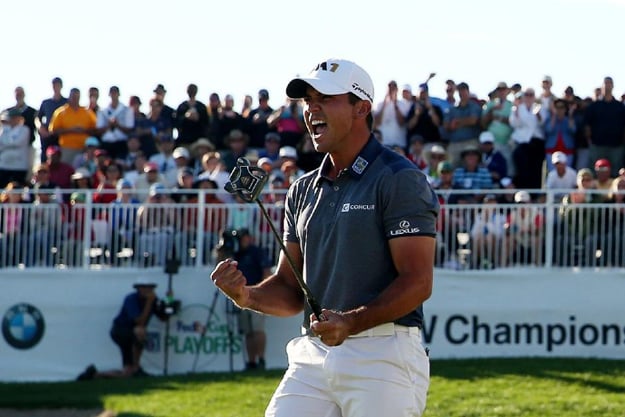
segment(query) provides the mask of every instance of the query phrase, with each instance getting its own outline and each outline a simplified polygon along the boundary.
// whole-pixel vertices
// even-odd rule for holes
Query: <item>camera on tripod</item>
[[[166,260],[164,272],[170,275],[174,275],[179,273],[179,268],[181,263],[180,260],[170,258]]]
[[[235,254],[239,251],[240,237],[240,231],[233,229],[227,229],[222,232],[220,239],[218,243],[215,247],[216,257],[216,261],[219,262],[229,258],[233,258]]]
[[[181,300],[172,299],[168,298],[159,300],[156,305],[156,310],[157,314],[168,317],[175,315],[180,311],[181,307]]]

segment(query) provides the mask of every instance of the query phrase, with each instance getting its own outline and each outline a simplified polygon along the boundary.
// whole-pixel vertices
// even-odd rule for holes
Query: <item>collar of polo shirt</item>
[[[383,151],[384,147],[372,134],[367,143],[360,152],[347,171],[354,179],[360,179],[364,174],[372,161]],[[325,155],[320,167],[317,177],[315,181],[315,185],[318,186],[323,179],[327,179],[327,173],[330,169],[330,162],[329,155]]]

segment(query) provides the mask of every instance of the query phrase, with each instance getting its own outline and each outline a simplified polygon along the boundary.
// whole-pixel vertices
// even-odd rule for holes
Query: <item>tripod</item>
[[[230,372],[233,372],[234,349],[233,351],[234,333],[233,317],[235,308],[233,304],[226,299],[225,302],[225,313],[227,318],[226,323],[228,337],[229,355],[229,366]],[[220,294],[218,290],[215,290],[209,309],[207,318],[204,325],[201,329],[200,340],[204,338],[213,318],[214,317]],[[200,353],[199,347],[196,351],[191,371],[190,373],[195,373],[196,371]]]
[[[165,334],[164,343],[165,343],[163,363],[163,375],[168,376],[169,345],[168,343],[170,332],[170,317],[178,312],[180,304],[173,297],[173,287],[172,285],[173,275],[178,273],[179,269],[180,263],[177,259],[170,259],[172,258],[166,260],[165,271],[168,275],[168,283],[165,302],[164,305],[164,312],[166,316]]]

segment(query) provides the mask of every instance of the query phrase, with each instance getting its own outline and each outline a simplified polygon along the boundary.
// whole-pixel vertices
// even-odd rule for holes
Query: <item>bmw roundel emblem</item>
[[[9,345],[17,349],[29,349],[37,345],[44,335],[45,327],[45,323],[42,313],[35,307],[26,303],[21,303],[15,305],[8,309],[4,315],[2,322],[2,333],[4,338]]]

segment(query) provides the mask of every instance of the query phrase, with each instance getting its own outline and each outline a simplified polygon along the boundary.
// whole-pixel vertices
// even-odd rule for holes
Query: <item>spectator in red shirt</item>
[[[49,180],[58,186],[58,187],[67,189],[72,187],[72,181],[71,177],[75,171],[71,165],[61,161],[61,148],[53,144],[46,149],[46,163],[49,169]]]

